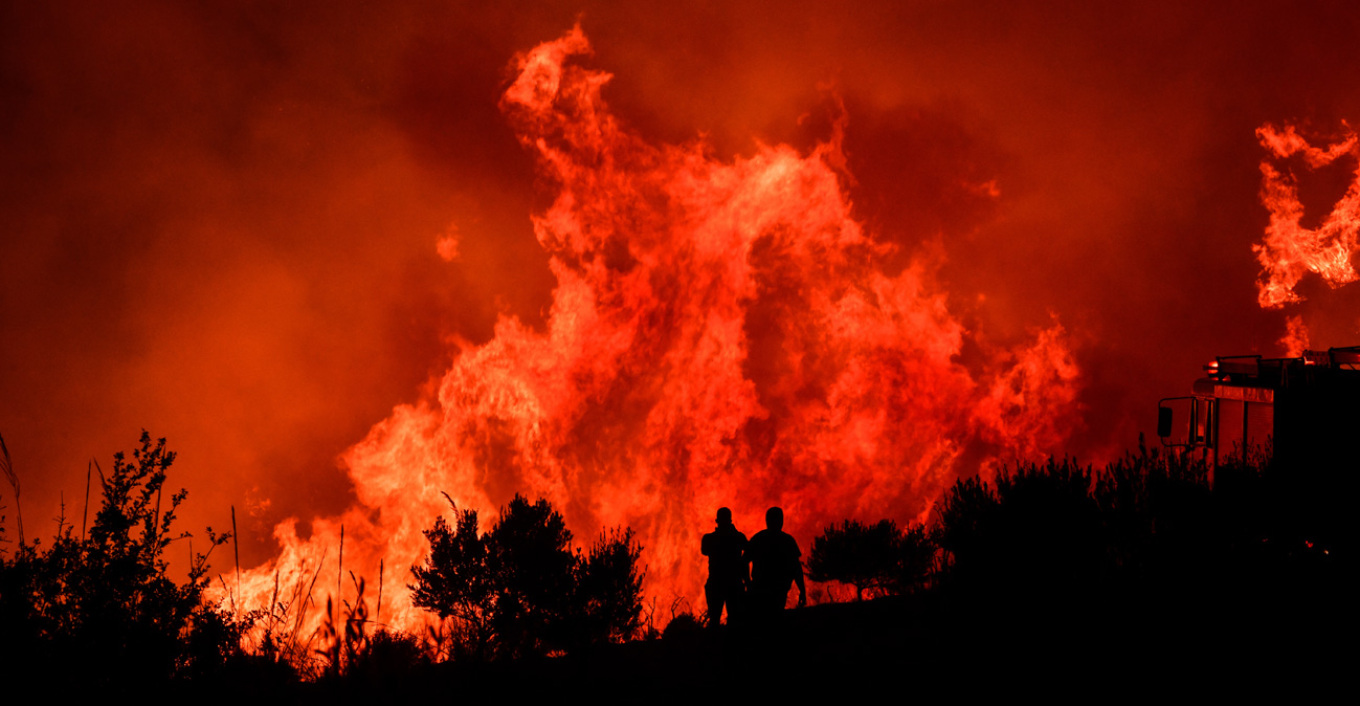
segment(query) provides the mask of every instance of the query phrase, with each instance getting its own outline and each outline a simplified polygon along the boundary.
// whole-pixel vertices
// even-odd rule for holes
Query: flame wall
[[[856,221],[836,167],[845,161],[834,139],[804,154],[784,145],[761,147],[752,157],[718,161],[704,141],[654,147],[621,126],[600,96],[610,76],[575,63],[590,47],[579,28],[522,56],[501,105],[522,143],[536,154],[543,177],[558,193],[533,224],[556,281],[544,331],[536,331],[511,316],[500,319],[490,342],[464,346],[430,399],[398,409],[344,456],[360,505],[342,520],[365,538],[352,544],[356,566],[371,566],[378,556],[403,569],[420,560],[427,546],[421,533],[445,507],[441,491],[490,522],[515,493],[549,498],[584,542],[606,527],[631,526],[644,548],[648,595],[699,601],[705,572],[696,550],[718,507],[731,506],[739,527],[753,533],[767,506],[783,506],[791,532],[807,541],[822,528],[847,516],[924,519],[931,503],[960,475],[997,463],[1057,452],[1075,418],[1077,369],[1056,322],[1015,350],[996,350],[970,368],[957,362],[966,334],[932,279],[936,264],[923,257],[890,276],[881,264],[893,246],[877,242]],[[283,528],[284,557],[248,574],[257,602],[278,570],[300,579],[338,549],[337,519],[316,522],[306,543]],[[415,625],[400,569],[385,586],[396,625]],[[974,465],[959,463],[971,449]]]
[[[1254,283],[1270,277],[1255,251],[1276,213],[1260,201],[1263,159],[1296,188],[1301,230],[1318,232],[1354,180],[1353,152],[1311,167],[1304,151],[1278,157],[1255,131],[1268,124],[1326,152],[1360,113],[1355,13],[1342,5],[1182,4],[857,3],[849,10],[816,3],[725,3],[689,9],[587,1],[484,8],[475,3],[167,3],[150,0],[106,8],[11,2],[0,11],[0,425],[24,485],[25,529],[39,535],[65,495],[68,517],[79,517],[86,460],[128,446],[145,426],[181,453],[170,479],[191,489],[180,525],[222,529],[236,506],[246,568],[277,557],[276,526],[290,548],[330,547],[344,522],[347,566],[374,581],[378,558],[444,508],[412,493],[410,527],[385,508],[380,469],[406,463],[422,472],[407,483],[444,487],[464,502],[496,507],[519,485],[554,494],[583,538],[659,497],[642,479],[672,468],[674,488],[722,468],[747,495],[738,522],[752,529],[765,502],[785,502],[812,527],[826,513],[895,506],[917,516],[950,475],[1057,447],[1097,462],[1150,431],[1154,399],[1185,392],[1186,376],[1210,355],[1272,350],[1285,332],[1318,348],[1356,342],[1360,287],[1332,288],[1305,270],[1285,311],[1259,308]],[[582,90],[557,108],[598,112],[598,146],[522,101],[501,98],[522,70],[507,59],[561,33],[579,20],[598,54],[568,61],[567,86],[609,69],[608,107]],[[772,206],[744,228],[722,226],[740,199],[763,204],[760,178],[797,184],[807,216]],[[707,525],[710,513],[663,507],[645,517],[653,551]],[[857,481],[807,500],[769,480],[774,470],[808,479],[832,472]],[[659,373],[694,367],[731,388],[711,399]],[[590,492],[608,472],[638,497],[612,508]],[[743,254],[729,272],[704,268],[719,238]],[[531,373],[558,341],[569,382]],[[683,583],[684,566],[649,557],[656,580]],[[591,199],[607,189],[632,190],[607,213]],[[500,472],[467,478],[467,458]],[[523,423],[545,420],[528,446]],[[693,508],[716,501],[697,488]],[[388,577],[406,577],[390,556]]]

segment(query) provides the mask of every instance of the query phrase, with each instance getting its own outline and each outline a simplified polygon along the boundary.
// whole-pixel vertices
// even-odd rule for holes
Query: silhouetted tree
[[[857,600],[862,599],[866,590],[885,588],[892,583],[898,564],[899,531],[894,522],[885,519],[869,527],[857,520],[845,520],[838,526],[829,526],[813,541],[808,564],[809,578],[818,582],[837,581],[855,587]]]
[[[477,512],[473,510],[455,510],[457,528],[451,530],[443,517],[436,518],[434,528],[423,531],[431,546],[430,553],[424,565],[413,567],[416,583],[412,586],[414,604],[434,612],[442,619],[453,618],[460,633],[454,643],[463,653],[454,656],[489,657],[493,638],[492,617],[498,583],[488,562],[487,539],[479,534]]]
[[[457,511],[457,529],[451,529],[441,517],[426,534],[432,550],[424,565],[412,568],[417,582],[412,586],[415,604],[446,618],[453,618],[461,632],[457,656],[488,657],[516,657],[626,638],[639,627],[641,611],[641,575],[637,563],[641,551],[628,530],[604,533],[585,556],[571,548],[572,536],[561,516],[543,498],[532,504],[517,494],[490,532],[479,536],[476,511]]]
[[[913,526],[901,531],[891,520],[882,520],[873,525],[866,525],[856,520],[845,520],[838,526],[829,526],[813,542],[809,559],[809,577],[816,582],[836,581],[854,586],[857,600],[861,600],[866,591],[893,594],[907,593],[923,581],[930,570],[935,548],[922,526]]]
[[[488,564],[496,584],[496,603],[492,621],[502,655],[515,657],[561,649],[568,641],[565,628],[571,610],[577,559],[570,545],[572,536],[561,517],[544,498],[532,504],[517,494],[492,532],[488,544]]]

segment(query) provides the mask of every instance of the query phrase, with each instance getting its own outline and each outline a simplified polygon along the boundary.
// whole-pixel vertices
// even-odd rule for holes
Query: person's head
[[[724,507],[718,509],[716,517],[716,521],[719,526],[731,525],[733,523],[731,509]]]
[[[782,530],[784,519],[783,512],[780,507],[770,507],[766,513],[766,525],[768,529],[776,531]]]

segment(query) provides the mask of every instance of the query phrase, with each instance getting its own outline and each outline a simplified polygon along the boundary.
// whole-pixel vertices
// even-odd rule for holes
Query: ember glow
[[[1076,419],[1078,370],[1057,320],[1015,349],[998,350],[970,368],[956,361],[969,332],[950,312],[933,276],[939,255],[917,258],[895,275],[880,265],[895,246],[879,242],[852,216],[837,131],[806,154],[784,145],[765,146],[749,158],[719,161],[701,139],[680,146],[649,144],[620,124],[600,95],[611,76],[586,67],[591,47],[579,28],[524,55],[502,102],[504,113],[558,195],[533,223],[557,281],[545,332],[536,332],[511,316],[501,318],[489,343],[463,347],[429,399],[399,407],[343,456],[359,502],[342,517],[316,519],[305,542],[288,522],[276,530],[283,554],[245,577],[247,607],[269,601],[276,570],[290,583],[335,574],[342,523],[350,565],[408,567],[421,559],[426,543],[420,532],[448,508],[441,492],[490,521],[514,493],[546,498],[563,511],[577,537],[589,540],[605,527],[631,526],[644,547],[648,595],[699,601],[704,575],[694,552],[717,507],[731,506],[741,527],[755,528],[766,506],[783,506],[795,535],[805,537],[846,516],[924,520],[933,503],[960,475],[1057,452]],[[405,572],[395,570],[384,586],[393,625],[412,629],[424,618],[409,605]]]

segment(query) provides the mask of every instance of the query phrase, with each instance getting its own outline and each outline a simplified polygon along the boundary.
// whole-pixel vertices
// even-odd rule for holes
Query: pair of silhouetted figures
[[[715,531],[703,536],[701,550],[709,559],[709,576],[705,588],[710,626],[718,626],[725,605],[730,623],[734,616],[740,621],[748,616],[756,620],[769,619],[784,609],[790,588],[796,583],[799,592],[798,605],[803,606],[807,600],[800,551],[795,539],[783,531],[783,510],[776,506],[766,511],[766,528],[749,539],[733,525],[731,510],[724,507],[717,511]]]

